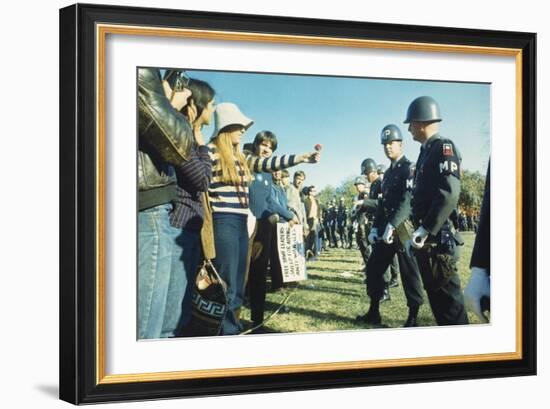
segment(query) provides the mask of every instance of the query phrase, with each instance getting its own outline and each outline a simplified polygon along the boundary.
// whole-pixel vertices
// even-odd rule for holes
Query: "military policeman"
[[[345,198],[340,196],[339,204],[337,208],[336,225],[338,234],[340,239],[341,247],[346,249],[347,245],[346,229],[348,216],[347,211],[345,204]]]
[[[461,186],[460,177],[460,155],[453,141],[444,137],[439,134],[439,122],[442,120],[437,102],[430,96],[421,96],[412,101],[408,108],[405,123],[409,124],[408,129],[414,140],[422,145],[416,165],[415,176],[415,183],[412,196],[412,217],[416,229],[413,233],[410,241],[430,303],[437,325],[449,325],[468,324],[457,266],[459,252],[458,246],[463,244],[450,218],[456,211]]]
[[[397,254],[393,259],[389,267],[390,277],[389,286],[390,288],[399,286],[397,278],[399,273],[399,266]],[[384,179],[384,174],[386,170],[383,164],[378,164],[377,168],[377,172],[380,180],[383,185]]]
[[[327,222],[329,230],[328,231],[328,235],[329,239],[330,247],[338,247],[337,239],[336,237],[337,215],[336,201],[334,198],[330,200],[329,205],[327,212]]]
[[[417,316],[419,308],[423,303],[421,279],[415,259],[405,251],[403,240],[406,234],[397,234],[405,229],[405,223],[409,223],[410,207],[413,186],[412,163],[403,155],[402,134],[396,125],[390,124],[383,128],[381,134],[381,140],[385,154],[391,162],[382,183],[382,198],[379,202],[369,237],[369,241],[373,243],[373,251],[367,265],[367,284],[368,294],[371,300],[369,311],[364,316],[359,316],[357,320],[372,324],[381,324],[381,318],[379,308],[379,302],[383,295],[384,287],[383,275],[397,254],[403,286],[409,310],[408,318],[403,326],[408,327],[417,326]]]
[[[366,218],[365,213],[361,211],[362,205],[365,198],[368,197],[366,187],[368,182],[364,176],[358,176],[354,182],[354,186],[357,192],[357,194],[354,200],[351,212],[351,219],[355,234],[357,246],[362,256],[365,267],[368,257],[368,244],[366,230]]]
[[[361,164],[361,174],[364,175],[369,185],[369,191],[364,197],[360,207],[359,207],[358,212],[363,214],[365,218],[365,238],[367,245],[365,264],[372,251],[370,244],[367,239],[371,228],[379,197],[382,193],[381,188],[381,180],[377,172],[377,163],[371,158],[366,158]]]
[[[470,263],[471,273],[469,280],[464,291],[464,296],[466,305],[483,323],[489,323],[489,318],[486,312],[490,310],[490,164],[486,176],[484,195],[479,218],[479,222]]]
[[[375,161],[371,158],[367,158],[362,162],[361,167],[362,174],[366,176],[367,180],[370,184],[370,188],[368,196],[363,201],[360,211],[365,213],[367,220],[365,233],[367,238],[369,237],[373,223],[374,218],[379,202],[382,197],[382,179],[378,172],[378,167]],[[389,283],[391,279],[390,271],[389,267],[384,274],[384,280],[385,284],[382,299],[379,301],[382,302],[390,299],[389,288]],[[367,250],[367,259],[365,259],[365,266],[372,252],[372,248],[371,243],[367,240],[368,245]]]
[[[389,286],[390,288],[399,286],[398,282],[397,277],[399,273],[399,266],[398,259],[396,254],[391,263],[389,267],[390,277]],[[386,170],[383,164],[378,164],[377,168],[377,172],[383,184],[384,178],[384,174]]]

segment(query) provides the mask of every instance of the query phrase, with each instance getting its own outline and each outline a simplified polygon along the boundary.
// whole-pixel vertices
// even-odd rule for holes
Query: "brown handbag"
[[[210,204],[210,203],[207,191],[201,195],[202,203],[204,211],[204,218],[203,225],[201,231],[201,240],[202,248],[204,259],[208,260],[212,260],[216,257],[213,228],[212,210]]]

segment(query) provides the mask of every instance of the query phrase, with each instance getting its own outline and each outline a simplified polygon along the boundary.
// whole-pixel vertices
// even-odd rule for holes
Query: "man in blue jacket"
[[[254,180],[250,183],[249,194],[249,204],[251,212],[257,220],[256,230],[252,244],[248,283],[249,297],[253,327],[259,327],[263,321],[265,304],[267,272],[273,241],[274,226],[280,220],[285,220],[294,223],[299,223],[297,216],[277,199],[273,186],[272,172],[259,172],[254,174]],[[269,131],[262,131],[256,135],[252,148],[252,154],[264,158],[269,158],[277,148],[277,139],[275,134]],[[281,163],[288,163],[288,167],[301,163],[293,161],[292,154],[289,161],[282,160]],[[317,153],[310,163],[314,163],[318,161]],[[283,191],[282,196],[286,197]]]

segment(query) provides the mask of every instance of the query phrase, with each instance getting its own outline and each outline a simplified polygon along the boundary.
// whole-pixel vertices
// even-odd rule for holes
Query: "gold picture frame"
[[[132,399],[152,399],[169,397],[367,385],[394,382],[533,374],[535,370],[535,208],[535,167],[534,163],[535,127],[535,34],[406,26],[397,31],[392,25],[194,12],[117,7],[76,5],[61,10],[61,78],[66,79],[61,82],[61,235],[62,247],[60,275],[61,284],[61,399],[77,404]],[[418,358],[336,362],[178,371],[149,372],[113,375],[106,372],[105,311],[106,263],[105,259],[106,131],[105,115],[106,97],[105,44],[108,37],[118,35],[142,37],[185,38],[224,41],[363,48],[385,50],[457,53],[513,57],[515,61],[516,159],[516,281],[515,352],[467,354]],[[240,22],[240,31],[228,29],[236,19]],[[414,373],[421,366],[423,371]]]

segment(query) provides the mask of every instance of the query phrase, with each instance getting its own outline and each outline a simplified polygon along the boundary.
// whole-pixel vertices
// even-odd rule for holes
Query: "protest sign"
[[[277,242],[279,258],[283,277],[283,283],[305,280],[307,278],[304,251],[303,229],[302,225],[295,225],[290,227],[288,223],[277,223]]]

